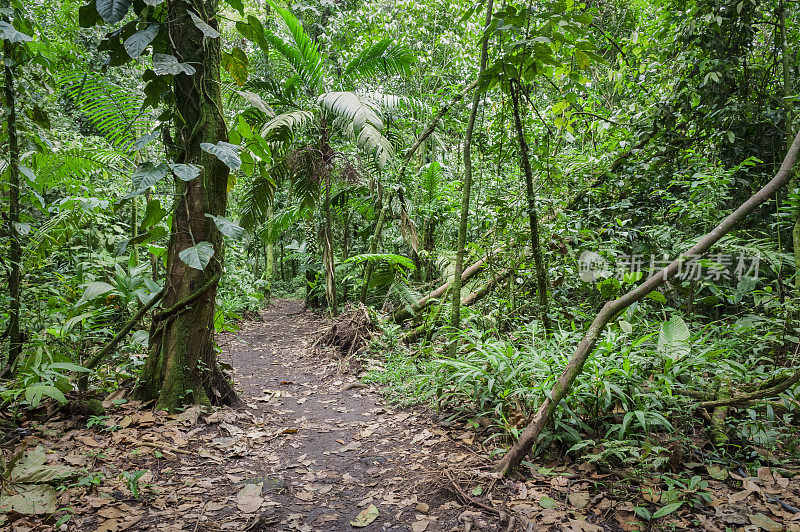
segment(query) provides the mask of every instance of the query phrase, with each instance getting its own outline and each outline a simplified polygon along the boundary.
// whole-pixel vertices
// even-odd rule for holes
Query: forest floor
[[[61,530],[113,532],[123,530],[185,531],[349,531],[353,530],[429,532],[563,530],[590,531],[643,530],[648,527],[634,512],[634,504],[656,508],[670,507],[661,495],[668,488],[655,478],[633,483],[614,473],[598,471],[589,464],[539,463],[513,479],[498,479],[489,471],[493,460],[473,430],[425,408],[403,409],[389,405],[379,388],[358,382],[359,365],[326,350],[312,349],[326,322],[302,312],[302,302],[277,300],[254,321],[244,322],[239,331],[221,336],[221,361],[231,363],[246,408],[205,411],[196,406],[176,415],[152,412],[133,401],[125,401],[123,388],[105,399],[109,415],[96,425],[74,412],[54,411],[45,422],[29,420],[3,448],[28,446],[27,467],[69,466],[73,472],[51,499],[40,493],[41,515],[31,517],[12,512],[0,517],[0,525],[16,531]],[[674,529],[800,530],[800,490],[797,482],[762,467],[755,478],[698,463],[686,475],[703,477],[706,484],[668,491],[684,502],[658,523]],[[699,510],[688,504],[701,493],[705,501]]]

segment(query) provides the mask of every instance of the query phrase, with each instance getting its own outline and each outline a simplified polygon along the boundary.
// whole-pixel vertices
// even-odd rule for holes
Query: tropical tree
[[[223,112],[220,79],[221,51],[215,1],[194,0],[151,6],[135,5],[135,19],[107,35],[100,48],[110,51],[111,64],[122,64],[140,56],[152,45],[153,63],[143,76],[147,83],[145,103],[158,104],[158,96],[165,99],[169,109],[161,117],[165,126],[162,131],[168,158],[164,163],[142,162],[133,175],[134,189],[124,200],[145,194],[157,183],[171,175],[175,191],[164,288],[156,297],[163,297],[160,308],[154,315],[150,333],[149,354],[139,380],[138,393],[145,400],[155,399],[159,409],[172,410],[186,403],[234,403],[239,399],[217,365],[214,344],[215,296],[223,265],[223,233],[230,233],[232,225],[225,217],[229,171],[242,165],[235,146],[229,144]],[[126,2],[102,0],[81,7],[82,23],[90,26],[102,20],[111,24],[123,21],[131,6]]]
[[[281,112],[264,123],[259,135],[277,148],[283,168],[272,171],[288,171],[301,204],[307,208],[322,200],[322,225],[319,236],[322,251],[327,303],[335,314],[337,301],[331,207],[331,187],[334,179],[352,180],[359,175],[358,165],[352,163],[343,152],[332,147],[335,139],[352,138],[360,150],[373,157],[373,168],[380,173],[394,153],[394,148],[387,136],[382,110],[398,107],[403,98],[378,92],[367,92],[366,78],[408,73],[413,57],[408,48],[389,39],[382,39],[359,52],[342,68],[336,66],[332,56],[323,54],[318,44],[306,33],[298,19],[289,11],[269,1],[269,5],[279,18],[283,31],[266,28],[253,16],[237,24],[239,31],[258,45],[266,55],[276,50],[292,73],[281,84],[273,80],[262,85],[282,107]],[[256,186],[263,185],[263,181],[255,181]]]

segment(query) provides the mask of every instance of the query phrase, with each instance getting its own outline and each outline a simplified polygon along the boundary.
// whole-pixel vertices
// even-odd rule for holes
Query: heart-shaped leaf
[[[153,40],[157,35],[159,31],[159,24],[150,24],[148,27],[133,34],[124,41],[124,46],[126,51],[131,58],[138,58],[141,54]]]
[[[217,157],[222,162],[232,170],[236,170],[241,166],[242,162],[238,154],[238,146],[220,140],[217,144],[205,143],[201,143],[201,149]]]
[[[31,41],[33,38],[19,31],[8,22],[4,21],[0,21],[0,39],[14,43],[18,43]]]
[[[189,10],[189,14],[196,27],[201,30],[205,37],[212,38],[217,38],[220,36],[220,32],[215,29],[205,22],[198,16]]]
[[[244,229],[237,224],[224,217],[207,214],[205,216],[212,219],[221,233],[230,238],[237,239],[244,234]]]
[[[179,258],[186,264],[191,267],[203,271],[208,264],[214,254],[214,250],[213,245],[209,242],[204,241],[198,243],[194,246],[185,249],[179,253]]]
[[[165,164],[154,165],[152,162],[147,161],[139,165],[132,176],[132,180],[134,191],[123,197],[123,200],[144,194],[149,188],[153,186],[167,175],[169,171],[169,167]]]
[[[183,181],[191,181],[199,176],[200,171],[200,167],[190,164],[176,164],[172,163],[174,164],[169,164],[169,167],[176,176]]]
[[[196,71],[194,67],[186,63],[181,63],[172,55],[157,53],[153,55],[153,71],[158,75],[177,75],[182,74],[193,75]]]
[[[131,4],[130,0],[96,0],[96,7],[99,14],[107,23],[112,24],[119,22],[125,17]]]

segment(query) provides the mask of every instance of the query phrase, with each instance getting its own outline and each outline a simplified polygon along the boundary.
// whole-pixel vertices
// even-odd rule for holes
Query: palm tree
[[[381,171],[395,152],[385,133],[383,111],[396,106],[402,100],[394,96],[347,89],[363,84],[365,78],[382,74],[387,76],[407,73],[413,58],[408,48],[385,38],[360,52],[343,68],[335,69],[329,56],[325,56],[292,13],[266,0],[283,23],[284,39],[251,18],[249,24],[239,23],[240,31],[261,47],[265,54],[275,49],[293,74],[281,83],[270,80],[260,85],[278,99],[283,111],[269,119],[261,126],[260,134],[280,156],[278,165],[272,166],[275,172],[289,172],[295,192],[303,206],[310,207],[322,199],[323,226],[319,236],[323,255],[327,303],[333,312],[337,310],[330,204],[332,179],[354,179],[360,173],[343,153],[335,150],[330,144],[334,138],[352,138],[360,150],[370,155],[375,169]],[[256,190],[246,191],[244,209],[251,212],[259,208],[246,203],[259,195]],[[253,188],[263,188],[268,175],[253,180]]]

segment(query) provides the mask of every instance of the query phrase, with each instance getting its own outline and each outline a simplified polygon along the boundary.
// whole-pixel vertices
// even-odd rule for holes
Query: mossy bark
[[[173,77],[175,153],[169,154],[175,162],[196,164],[202,168],[200,176],[188,182],[175,178],[175,190],[164,297],[151,325],[149,354],[139,382],[138,395],[142,400],[156,400],[156,408],[171,411],[187,404],[236,404],[240,399],[217,365],[214,337],[215,296],[223,265],[224,242],[221,234],[207,214],[225,216],[229,168],[216,157],[201,150],[200,144],[227,141],[220,88],[220,39],[205,38],[189,16],[190,10],[196,13],[208,24],[216,28],[216,2],[212,0],[190,0],[170,4],[169,13],[170,53],[183,63],[191,64],[197,71],[192,75],[181,74]],[[210,242],[215,252],[208,265],[202,270],[190,267],[180,259],[179,253],[201,242]]]

